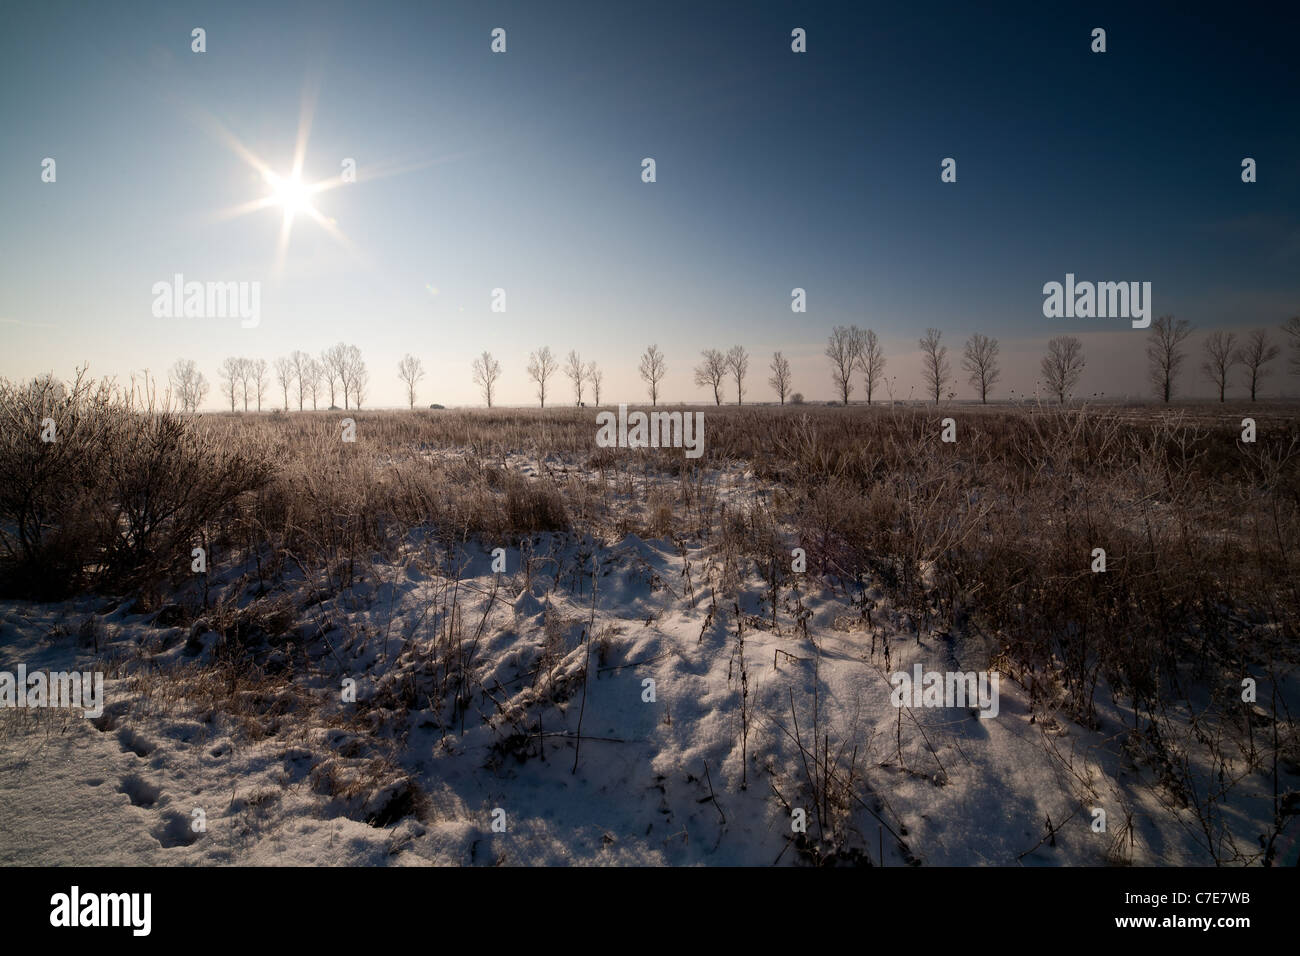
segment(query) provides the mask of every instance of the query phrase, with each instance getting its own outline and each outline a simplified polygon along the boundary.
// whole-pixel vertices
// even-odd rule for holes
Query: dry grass
[[[596,542],[634,533],[711,544],[721,571],[688,587],[715,588],[724,604],[750,571],[771,582],[772,604],[791,583],[790,548],[806,548],[810,572],[850,585],[868,580],[886,590],[919,630],[951,629],[984,636],[999,662],[1044,704],[1089,724],[1099,683],[1129,702],[1141,746],[1167,767],[1170,792],[1201,807],[1216,796],[1197,792],[1163,729],[1205,688],[1221,724],[1252,734],[1251,717],[1224,691],[1246,673],[1289,666],[1300,625],[1300,582],[1294,545],[1300,541],[1300,422],[1288,406],[1148,408],[806,407],[708,408],[705,456],[689,461],[680,450],[601,449],[595,445],[595,409],[335,412],[184,417],[78,382],[68,390],[5,385],[0,400],[7,425],[0,451],[3,572],[11,593],[40,598],[51,579],[156,601],[188,581],[190,606],[178,613],[220,633],[231,665],[245,646],[293,644],[296,625],[313,610],[277,602],[276,585],[290,576],[304,576],[319,600],[420,543],[426,564],[448,562],[457,544],[475,538],[494,547],[549,530]],[[392,706],[433,698],[452,701],[463,716],[470,678],[463,629],[454,606],[441,615],[455,627],[433,638],[427,673],[382,695]],[[237,585],[214,598],[194,589],[189,554],[205,546],[211,566],[247,568]],[[39,421],[54,416],[63,444],[39,442]],[[1241,442],[1241,418],[1256,418],[1258,441]],[[956,419],[957,442],[939,440],[945,417]],[[341,441],[342,418],[356,420],[356,442]],[[1094,548],[1106,549],[1106,573],[1091,572]]]

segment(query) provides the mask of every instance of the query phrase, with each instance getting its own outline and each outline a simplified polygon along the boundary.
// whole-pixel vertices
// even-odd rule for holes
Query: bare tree
[[[178,359],[168,372],[169,390],[182,411],[189,411],[186,395],[189,379],[196,369],[195,363],[191,360]]]
[[[791,370],[790,364],[780,351],[774,353],[772,362],[769,366],[773,374],[768,383],[778,394],[781,405],[784,405],[790,388]]]
[[[666,373],[666,362],[664,356],[653,343],[643,354],[640,363],[640,375],[647,384],[649,394],[652,399],[652,406],[657,405],[657,401],[660,384]]]
[[[230,409],[232,413],[236,410],[236,401],[242,381],[242,360],[234,357],[226,357],[220,367],[219,372],[222,382],[221,387],[223,394],[230,400]]]
[[[878,337],[874,330],[868,329],[860,340],[861,344],[859,359],[859,364],[864,373],[867,396],[867,404],[870,405],[874,391],[882,377],[886,362]]]
[[[964,348],[963,369],[969,373],[969,383],[979,392],[982,404],[987,404],[987,397],[990,390],[1000,377],[1000,369],[998,363],[999,345],[998,340],[976,332],[967,341]]]
[[[206,397],[209,387],[207,380],[198,369],[194,360],[180,359],[173,365],[169,376],[172,387],[183,410],[191,413],[195,412]]]
[[[1041,360],[1041,371],[1046,389],[1058,398],[1058,403],[1063,404],[1068,399],[1076,387],[1085,366],[1082,343],[1078,338],[1071,336],[1059,336],[1049,340],[1047,355]]]
[[[250,376],[256,390],[256,404],[258,413],[262,410],[262,403],[263,395],[269,384],[268,365],[266,360],[260,358],[249,362],[251,372]]]
[[[335,382],[343,395],[345,410],[350,408],[353,400],[359,404],[368,382],[368,372],[360,350],[356,345],[350,345],[340,342],[322,353],[321,360],[325,376],[330,385],[331,407],[335,406]]]
[[[1234,346],[1235,340],[1235,333],[1216,330],[1208,335],[1203,346],[1205,357],[1201,367],[1203,372],[1217,387],[1221,403],[1225,401],[1225,393],[1230,371],[1240,359]]]
[[[1292,373],[1300,375],[1300,315],[1296,315],[1287,320],[1281,327],[1282,331],[1288,336],[1289,340],[1290,355],[1288,360]]]
[[[289,387],[296,378],[295,364],[292,357],[278,357],[274,363],[274,368],[277,382],[282,387],[284,403],[284,409],[287,413],[289,407]]]
[[[573,386],[575,399],[575,406],[581,406],[583,402],[583,392],[586,376],[586,371],[579,354],[576,350],[571,350],[568,354],[564,370],[565,375],[570,379]]]
[[[727,357],[727,368],[736,384],[737,392],[737,405],[743,404],[744,384],[744,378],[747,373],[749,361],[749,355],[742,345],[735,345],[729,351]]]
[[[308,385],[307,377],[310,373],[310,365],[313,360],[308,354],[300,350],[295,350],[290,355],[290,361],[293,367],[293,373],[297,386],[299,410],[303,411],[305,395],[311,390]]]
[[[350,366],[346,346],[342,343],[338,343],[339,351],[335,357],[337,374],[340,382],[340,387],[344,400],[344,410],[349,409],[352,390],[352,370]]]
[[[322,360],[328,367],[333,378],[338,384],[338,389],[343,395],[345,409],[350,408],[351,384],[351,372],[350,357],[347,345],[340,341],[323,353]],[[331,404],[335,403],[332,389]]]
[[[351,369],[351,385],[354,398],[354,407],[358,410],[362,409],[363,402],[368,393],[369,372],[364,362],[358,358],[356,362]]]
[[[1176,319],[1170,314],[1158,318],[1152,323],[1147,348],[1148,368],[1150,380],[1158,396],[1168,403],[1174,395],[1176,376],[1186,358],[1182,346],[1192,330],[1190,324],[1186,319]]]
[[[863,346],[863,337],[860,330],[855,326],[848,327],[836,326],[829,338],[825,354],[831,360],[833,381],[841,396],[843,404],[847,406],[853,388],[852,375],[859,361]]]
[[[311,395],[313,410],[317,409],[319,395],[325,374],[325,370],[318,360],[308,357],[302,367],[299,377],[300,385],[305,384],[306,391]]]
[[[359,350],[340,341],[330,351],[330,356],[335,365],[344,399],[344,410],[348,409],[350,398],[354,391],[354,378],[361,366]]]
[[[501,373],[501,367],[499,362],[493,358],[489,352],[485,351],[473,362],[473,381],[480,389],[488,408],[492,408],[495,384]]]
[[[537,393],[540,403],[540,407],[544,408],[547,388],[547,380],[558,369],[558,363],[548,346],[544,346],[538,351],[531,353],[527,370],[530,377],[537,384]]]
[[[425,376],[421,360],[407,353],[399,363],[399,377],[406,387],[408,398],[408,407],[413,410],[417,383]]]
[[[947,347],[941,344],[941,331],[933,328],[928,328],[925,335],[918,342],[923,357],[923,377],[927,385],[928,392],[934,396],[935,404],[939,403],[943,391],[947,386],[950,379],[951,369],[947,359]]]
[[[354,406],[359,409],[365,396],[369,379],[368,371],[360,350],[356,345],[348,345],[343,347],[342,367],[345,375],[345,409],[347,406],[348,394],[349,390],[354,398]]]
[[[338,364],[335,360],[334,349],[326,349],[321,351],[320,359],[315,362],[321,370],[321,379],[329,388],[329,408],[338,407],[338,403],[334,401],[334,395],[338,393]]]
[[[716,405],[721,405],[721,387],[727,372],[727,356],[718,349],[706,349],[701,352],[703,361],[694,371],[694,382],[699,387],[711,387]]]
[[[1253,331],[1247,339],[1245,345],[1237,351],[1237,361],[1243,365],[1246,372],[1246,378],[1252,402],[1256,400],[1257,390],[1263,379],[1272,373],[1265,366],[1281,354],[1281,346],[1268,342],[1267,329],[1258,329]]]
[[[174,369],[178,374],[182,392],[181,396],[184,409],[192,413],[196,412],[207,396],[209,389],[209,382],[192,360],[178,360]]]
[[[585,373],[587,380],[591,386],[592,390],[593,402],[596,406],[600,406],[601,396],[601,387],[603,379],[603,374],[594,359],[587,364]]]
[[[253,392],[253,382],[255,371],[255,363],[246,358],[237,358],[241,387],[241,392],[245,413],[249,410],[250,397]]]

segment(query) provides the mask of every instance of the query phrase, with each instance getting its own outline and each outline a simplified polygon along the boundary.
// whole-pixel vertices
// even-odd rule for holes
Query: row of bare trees
[[[299,349],[270,363],[262,358],[226,357],[219,368],[222,394],[229,402],[232,413],[241,403],[244,411],[262,411],[264,399],[270,398],[273,374],[285,410],[290,409],[292,392],[301,412],[309,398],[313,409],[318,408],[319,401],[328,395],[329,407],[336,407],[341,395],[344,408],[360,408],[368,391],[369,372],[358,347],[340,342],[314,358]],[[209,392],[209,384],[192,360],[182,359],[174,363],[169,376],[173,393],[183,410],[194,412]]]
[[[887,362],[877,333],[873,329],[862,330],[855,325],[835,327],[829,338],[825,353],[831,363],[832,381],[842,403],[847,405],[854,390],[854,374],[862,373],[867,403],[871,404],[881,386],[890,387],[884,373]],[[947,347],[942,344],[942,331],[929,327],[918,342],[923,358],[922,372],[927,391],[938,403],[952,376]],[[967,341],[964,366],[970,373],[971,383],[977,387],[984,402],[1000,374],[997,365],[998,342],[980,334]]]
[[[1256,329],[1239,348],[1235,333],[1214,330],[1205,340],[1202,369],[1218,388],[1220,400],[1224,400],[1230,372],[1239,365],[1254,402],[1262,380],[1272,373],[1269,364],[1281,354],[1282,347],[1270,341],[1267,329]],[[863,374],[869,404],[883,376],[885,359],[875,332],[852,326],[834,328],[824,352],[831,362],[832,380],[843,404],[848,404],[856,371]],[[1149,379],[1155,394],[1166,403],[1174,398],[1176,379],[1187,358],[1185,344],[1192,331],[1189,321],[1166,314],[1152,322],[1146,349]],[[1045,391],[1063,404],[1074,392],[1085,368],[1082,343],[1077,337],[1065,335],[1052,338],[1040,363],[1041,383]],[[964,344],[962,367],[983,404],[1001,376],[998,340],[976,332]],[[938,403],[954,379],[940,330],[929,327],[917,343],[922,355],[922,376],[928,396]],[[1291,371],[1300,374],[1300,315],[1281,326],[1291,346]]]
[[[1282,354],[1281,346],[1269,340],[1267,329],[1255,329],[1246,336],[1243,344],[1238,347],[1235,333],[1216,330],[1210,333],[1203,345],[1202,371],[1218,390],[1220,401],[1224,402],[1232,371],[1239,366],[1243,371],[1243,383],[1247,386],[1252,401],[1256,400],[1258,388],[1264,379],[1273,373],[1268,365]],[[1282,329],[1295,336],[1290,363],[1294,371],[1300,372],[1300,316],[1290,321],[1297,327],[1295,332],[1290,331],[1291,322]]]
[[[712,387],[715,404],[721,404],[725,384],[729,378],[734,384],[738,404],[743,403],[750,356],[743,346],[737,345],[725,353],[715,349],[703,350],[703,362],[695,369],[696,385]],[[584,363],[577,351],[570,351],[562,367],[564,375],[570,380],[575,404],[582,405],[589,387],[592,403],[600,405],[603,373],[594,361]],[[549,381],[562,365],[547,346],[530,354],[527,372],[534,384],[541,407],[545,407]],[[657,405],[662,382],[666,375],[667,365],[663,352],[655,345],[650,345],[640,357],[639,372],[653,405]],[[490,352],[485,351],[473,361],[473,380],[488,407],[492,407],[496,393],[496,385],[502,374],[501,364]],[[773,357],[769,382],[783,404],[791,394],[791,363],[778,351]]]
[[[886,359],[877,332],[852,325],[835,327],[824,350],[832,365],[832,380],[841,401],[847,405],[854,389],[854,375],[861,373],[869,405],[881,387],[891,387],[884,374]],[[1149,375],[1155,394],[1168,403],[1174,396],[1176,377],[1186,361],[1185,344],[1192,330],[1188,321],[1167,315],[1153,321],[1146,349]],[[1280,354],[1280,347],[1269,342],[1266,330],[1256,330],[1243,348],[1234,348],[1235,335],[1215,331],[1206,342],[1207,356],[1212,356],[1222,400],[1228,369],[1240,364],[1245,368],[1252,401],[1257,397],[1258,385],[1269,372],[1266,365]],[[1086,366],[1081,339],[1064,334],[1050,340],[1040,364],[1041,384],[1045,392],[1063,405],[1073,394]],[[725,352],[712,348],[701,351],[702,361],[693,369],[696,386],[710,389],[716,404],[721,406],[725,391],[734,385],[737,404],[743,404],[750,355],[738,344]],[[998,339],[976,332],[963,345],[961,368],[982,403],[986,403],[1002,375]],[[928,397],[939,403],[953,383],[953,372],[941,330],[929,327],[917,343],[922,355],[922,376]],[[667,368],[663,353],[653,344],[641,356],[639,371],[654,405]],[[541,406],[545,406],[548,380],[560,365],[547,347],[531,354],[527,372],[536,385]],[[501,366],[486,350],[474,363],[474,380],[490,408]],[[774,352],[768,382],[783,405],[791,392],[791,366],[781,352]],[[600,375],[594,364],[584,368],[576,352],[571,352],[564,371],[573,382],[576,403],[582,404],[582,384],[591,374]],[[1292,341],[1292,369],[1300,374],[1300,319],[1298,315],[1282,327]],[[595,381],[593,399],[600,403],[599,378]]]
[[[294,391],[300,411],[309,397],[314,410],[325,394],[334,408],[341,393],[344,408],[361,408],[370,378],[358,347],[341,342],[313,357],[297,350],[270,365],[263,359],[228,357],[220,367],[221,389],[233,412],[241,401],[244,410],[261,409],[274,375],[286,411]],[[1239,344],[1236,332],[1213,330],[1204,341],[1201,369],[1224,401],[1233,371],[1240,368],[1253,402],[1261,384],[1273,372],[1269,365],[1282,354],[1282,346],[1270,340],[1267,329],[1255,329]],[[893,388],[884,375],[886,360],[877,332],[852,325],[835,327],[824,350],[831,363],[832,379],[840,400],[847,405],[854,390],[854,376],[861,373],[868,405],[882,387]],[[1150,383],[1157,397],[1168,403],[1174,396],[1176,379],[1187,361],[1186,344],[1192,329],[1189,321],[1166,315],[1153,321],[1146,350]],[[545,346],[530,354],[527,369],[541,406],[545,408],[551,378],[560,371],[569,379],[575,404],[600,403],[603,374],[595,361],[586,362],[572,349],[563,363]],[[716,405],[733,386],[737,404],[743,404],[750,357],[744,346],[736,345],[726,351],[705,349],[693,375],[696,386],[711,389]],[[1064,334],[1050,340],[1040,364],[1041,384],[1045,392],[1064,404],[1074,392],[1085,368],[1082,341]],[[961,369],[984,404],[1001,378],[998,339],[976,332],[963,345]],[[954,375],[940,329],[928,328],[918,342],[927,397],[940,402],[953,383]],[[196,411],[210,391],[208,382],[191,359],[181,359],[169,371],[173,393],[184,411]],[[473,379],[487,405],[492,408],[503,367],[485,350],[473,363]],[[639,372],[655,405],[668,367],[663,353],[653,344],[640,357]],[[791,364],[780,351],[773,353],[768,382],[783,406],[791,395]],[[399,363],[398,374],[405,388],[409,407],[414,408],[418,383],[426,376],[421,360],[407,353]],[[1300,375],[1300,315],[1282,325],[1289,346],[1291,371]]]
[[[702,352],[703,361],[694,371],[694,383],[700,387],[711,387],[716,405],[721,405],[724,383],[729,376],[734,378],[738,405],[743,403],[744,379],[748,369],[749,355],[742,345],[735,345],[726,353],[716,349],[707,349]]]
[[[1267,329],[1259,328],[1250,332],[1239,347],[1236,333],[1220,330],[1211,331],[1203,344],[1202,372],[1217,388],[1221,402],[1225,401],[1232,371],[1240,365],[1252,401],[1256,401],[1260,385],[1274,370],[1269,365],[1282,354],[1282,347],[1271,340]],[[1191,332],[1191,325],[1185,320],[1175,320],[1173,316],[1164,316],[1153,323],[1147,350],[1151,384],[1158,397],[1167,403],[1173,397],[1175,376],[1185,364],[1187,356],[1183,347]],[[1292,353],[1290,363],[1293,371],[1300,374],[1300,315],[1288,320],[1281,328],[1290,338]]]
[[[716,405],[722,403],[724,386],[729,379],[734,382],[737,404],[743,404],[750,357],[744,346],[736,345],[726,353],[711,348],[702,351],[703,361],[695,370],[696,385],[712,388]],[[584,404],[584,388],[589,387],[592,403],[600,405],[603,374],[594,361],[584,364],[577,351],[570,351],[562,370],[571,383],[575,404]],[[639,372],[653,405],[657,405],[662,382],[668,370],[664,353],[655,345],[650,345],[640,357]],[[527,371],[535,386],[540,405],[545,407],[549,378],[562,367],[548,346],[530,354]],[[473,363],[473,380],[489,408],[493,405],[496,385],[502,374],[501,364],[485,350]],[[791,363],[779,352],[775,352],[770,367],[772,374],[769,382],[783,405],[791,392]]]
[[[1052,338],[1040,363],[1041,380],[1045,391],[1063,404],[1074,391],[1085,367],[1082,343],[1077,337],[1067,335]],[[978,394],[982,403],[987,404],[990,393],[1001,377],[999,340],[977,332],[968,338],[963,348],[962,368],[967,374],[967,381]],[[918,343],[922,353],[922,371],[928,394],[938,404],[951,383],[952,373],[940,330],[929,328]],[[949,399],[956,393],[948,392]]]
[[[588,390],[594,404],[600,404],[604,374],[595,361],[584,363],[577,350],[570,350],[563,366],[547,345],[530,354],[527,372],[534,384],[541,407],[545,407],[549,381],[558,370],[570,380],[575,405],[584,405]],[[488,407],[493,407],[497,382],[502,374],[501,363],[485,350],[473,363],[473,380]]]
[[[1040,362],[1041,383],[1045,391],[1063,404],[1074,391],[1085,367],[1082,342],[1074,336],[1063,335],[1052,338],[1047,345],[1047,350]],[[976,332],[966,340],[963,348],[962,365],[969,385],[978,393],[981,403],[987,404],[990,393],[1001,377],[1000,348],[998,339]],[[922,356],[922,371],[928,394],[937,404],[952,381],[951,367],[947,359],[947,347],[942,344],[942,331],[930,327],[918,343]],[[949,398],[956,394],[948,391]]]
[[[236,402],[242,398],[244,412],[250,411],[250,402],[255,398],[255,409],[261,412],[263,395],[269,385],[268,364],[265,359],[251,359],[240,357],[226,357],[219,368],[219,374],[222,384],[222,394],[228,398],[232,412],[236,410]]]

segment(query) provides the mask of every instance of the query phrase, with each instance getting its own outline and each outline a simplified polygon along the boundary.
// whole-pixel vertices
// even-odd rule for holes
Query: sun
[[[317,196],[362,179],[355,171],[355,162],[338,175],[316,181],[305,181],[306,152],[316,99],[315,83],[309,81],[305,86],[292,164],[287,175],[276,172],[245,145],[215,117],[202,111],[195,111],[195,121],[254,170],[253,182],[259,176],[267,188],[261,196],[218,211],[217,220],[227,220],[278,207],[281,219],[272,272],[279,275],[285,265],[291,237],[296,222],[310,220],[364,265],[369,265],[356,246],[339,227],[337,220],[317,207]],[[409,164],[375,162],[369,167],[364,178],[368,179],[397,174],[430,165],[435,159]]]
[[[311,201],[314,190],[296,175],[282,177],[268,170],[263,176],[272,190],[271,196],[275,204],[282,207],[286,216],[293,216],[299,214],[309,214],[315,211]]]
[[[292,231],[296,220],[300,217],[312,220],[344,245],[350,247],[349,243],[337,227],[334,220],[324,215],[314,204],[315,195],[341,183],[341,179],[310,183],[304,181],[301,174],[302,164],[296,156],[293,172],[286,176],[280,175],[264,165],[261,166],[262,177],[269,188],[268,193],[258,200],[240,207],[236,212],[250,211],[257,208],[279,207],[282,212],[280,233],[276,251],[274,270],[278,273],[284,264]]]

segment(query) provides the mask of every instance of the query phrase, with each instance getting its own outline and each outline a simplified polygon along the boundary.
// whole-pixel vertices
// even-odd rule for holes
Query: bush
[[[193,418],[171,410],[139,406],[135,396],[114,391],[109,382],[92,382],[81,372],[66,386],[47,376],[23,385],[0,381],[0,491],[0,586],[28,597],[55,597],[83,588],[122,588],[140,585],[188,562],[202,528],[245,491],[263,486],[273,473],[270,461],[256,450],[233,450]]]

